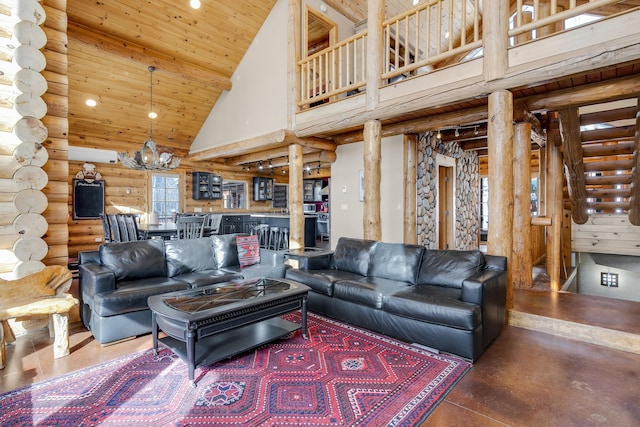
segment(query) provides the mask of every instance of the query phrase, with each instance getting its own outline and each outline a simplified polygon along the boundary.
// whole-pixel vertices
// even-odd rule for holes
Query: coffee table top
[[[149,297],[148,302],[151,309],[160,314],[169,316],[177,320],[200,317],[204,315],[210,316],[234,310],[240,307],[257,304],[281,298],[306,293],[310,289],[306,286],[290,280],[282,279],[263,278],[223,283],[190,290],[178,291]]]

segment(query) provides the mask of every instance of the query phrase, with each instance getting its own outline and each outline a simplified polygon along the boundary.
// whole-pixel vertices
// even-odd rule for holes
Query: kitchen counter
[[[222,227],[222,234],[241,232],[250,233],[252,228],[258,224],[266,224],[273,226],[290,228],[290,215],[279,213],[257,213],[247,213],[243,214],[239,213],[227,214],[223,214]],[[316,227],[317,215],[304,215],[304,247],[314,247],[316,243]]]

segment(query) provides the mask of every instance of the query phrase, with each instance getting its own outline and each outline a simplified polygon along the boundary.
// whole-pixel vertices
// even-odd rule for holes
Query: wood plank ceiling
[[[149,134],[150,89],[148,66],[153,65],[158,69],[154,74],[153,103],[158,116],[153,125],[153,134],[159,145],[166,146],[183,155],[188,151],[192,142],[222,91],[232,88],[230,78],[259,29],[275,4],[275,0],[219,0],[215,2],[203,1],[200,9],[193,10],[187,1],[153,0],[139,1],[117,0],[89,2],[81,0],[69,0],[67,8],[68,18],[68,52],[70,145],[126,151],[137,149]],[[89,97],[99,102],[95,108],[89,108],[84,103]]]

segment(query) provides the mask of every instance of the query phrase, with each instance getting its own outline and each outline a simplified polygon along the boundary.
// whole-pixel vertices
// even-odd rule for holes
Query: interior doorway
[[[328,47],[336,42],[337,24],[329,19],[320,12],[313,9],[307,5],[305,8],[305,16],[304,20],[306,29],[302,32],[305,38],[303,45],[307,48],[303,53],[304,57],[310,56],[319,51]]]
[[[447,249],[455,249],[455,237],[454,233],[455,215],[455,159],[442,156],[436,160],[438,171],[438,196],[437,200],[438,206],[438,249],[444,250]]]

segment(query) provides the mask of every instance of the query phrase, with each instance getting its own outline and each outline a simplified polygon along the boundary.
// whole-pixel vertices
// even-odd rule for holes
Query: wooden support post
[[[508,55],[509,39],[508,35],[509,3],[507,0],[498,0],[496,1],[488,2],[484,5],[482,25],[484,48],[483,64],[485,81],[492,81],[504,77],[508,67]]]
[[[582,143],[580,133],[580,123],[578,107],[558,111],[559,116],[562,141],[562,150],[566,167],[565,172],[571,207],[571,214],[574,221],[578,224],[583,224],[587,222],[588,218],[587,196],[586,192],[584,163],[583,158]]]
[[[563,212],[563,166],[561,148],[558,143],[560,139],[559,128],[559,120],[557,111],[549,113],[548,147],[547,200],[547,216],[551,217],[552,221],[551,226],[546,228],[546,239],[547,243],[546,266],[547,273],[550,279],[550,286],[552,290],[557,291],[560,287],[561,253],[562,220]]]
[[[513,185],[513,97],[510,91],[501,90],[490,94],[488,101],[488,162],[489,184],[489,212],[488,253],[492,255],[498,255],[512,258],[513,203],[514,198]],[[512,260],[509,258],[507,276],[507,308],[513,308],[513,285],[511,280]]]
[[[302,147],[297,144],[291,144],[289,148],[289,205],[290,223],[289,248],[295,249],[304,247],[304,223],[303,200],[303,160]]]
[[[515,288],[531,288],[533,284],[532,276],[533,260],[531,249],[532,240],[531,217],[531,124],[526,122],[520,122],[515,125],[514,142],[515,147],[514,152],[513,172],[514,196],[513,245],[511,266],[513,283]]]
[[[416,192],[417,182],[417,158],[418,148],[417,150],[418,136],[415,134],[406,134],[404,137],[404,237],[403,241],[407,244],[417,244],[417,225],[416,210],[417,196]]]
[[[365,123],[363,132],[364,140],[364,196],[363,219],[363,234],[365,239],[377,240],[381,240],[380,202],[381,164],[381,122],[377,120],[372,120]]]
[[[636,226],[640,225],[640,98],[638,102],[635,127],[636,127],[634,138],[634,146],[632,174],[631,181],[630,202],[629,217],[630,223]]]
[[[289,16],[287,54],[288,58],[287,65],[287,126],[288,130],[294,128],[292,121],[299,110],[297,103],[298,99],[299,87],[298,83],[300,74],[298,64],[301,54],[302,39],[301,30],[301,0],[289,1]]]
[[[382,63],[383,41],[382,24],[385,14],[385,0],[368,0],[368,6],[367,21],[368,33],[366,49],[367,49],[366,64],[366,105],[368,110],[375,110],[379,101],[379,96],[380,76],[382,73]]]
[[[516,45],[519,45],[527,42],[531,40],[532,40],[532,32],[530,31],[528,32],[522,33],[516,36]],[[522,14],[522,24],[528,24],[533,21],[532,20],[532,15],[533,15],[531,11],[523,11]]]

